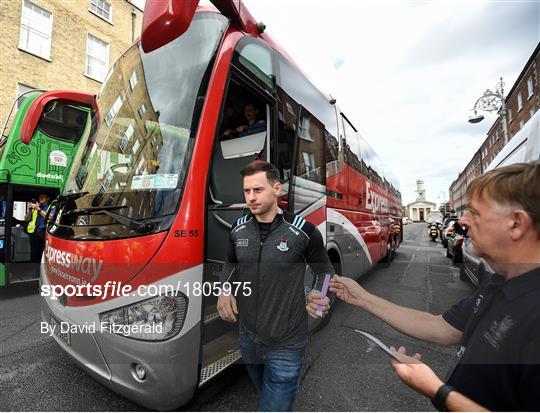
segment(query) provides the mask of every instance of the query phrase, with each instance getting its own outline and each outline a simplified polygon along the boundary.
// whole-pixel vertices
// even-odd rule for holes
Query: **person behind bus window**
[[[42,252],[43,252],[45,241],[45,231],[46,227],[45,222],[45,218],[49,205],[49,196],[43,193],[39,193],[38,202],[31,202],[24,220],[28,222],[26,231],[30,237],[31,257],[31,261],[35,262],[40,261]]]
[[[244,108],[244,115],[246,122],[238,127],[236,129],[240,137],[250,135],[261,132],[266,131],[266,122],[260,118],[258,121],[259,110],[251,103],[247,103]]]
[[[222,140],[238,137],[238,132],[236,129],[241,122],[240,117],[237,112],[232,105],[226,104],[224,111],[223,118],[221,126],[221,131],[220,135]]]
[[[244,108],[244,120],[239,120],[235,113],[234,108],[227,104],[224,111],[224,117],[221,130],[225,131],[221,135],[223,140],[246,136],[265,131],[266,129],[266,121],[257,119],[259,112],[253,103],[247,103]]]
[[[334,272],[325,248],[322,236],[316,226],[297,215],[284,211],[278,207],[277,200],[281,190],[278,171],[274,165],[264,161],[254,161],[242,169],[244,194],[250,213],[239,219],[231,229],[228,253],[220,277],[223,289],[234,282],[239,282],[242,287],[234,296],[225,292],[219,296],[217,307],[220,316],[226,321],[233,323],[239,318],[239,338],[242,357],[252,380],[260,396],[258,407],[260,411],[287,411],[291,409],[298,389],[306,351],[308,331],[308,315],[314,318],[321,318],[316,312],[318,304],[322,306],[322,316],[326,315],[330,307],[328,297],[319,298],[325,274],[333,275]],[[311,267],[315,277],[314,285],[306,297],[304,287],[305,263]]]

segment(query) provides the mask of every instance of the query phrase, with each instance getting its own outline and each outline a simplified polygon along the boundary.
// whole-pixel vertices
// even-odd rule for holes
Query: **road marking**
[[[417,255],[413,253],[410,260],[407,265],[399,282],[399,284],[402,284],[406,276],[408,271],[416,256]]]

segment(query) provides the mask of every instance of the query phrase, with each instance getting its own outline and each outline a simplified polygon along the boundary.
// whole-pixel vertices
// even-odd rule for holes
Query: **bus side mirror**
[[[31,104],[23,121],[20,138],[25,144],[29,144],[43,115],[53,110],[55,106],[59,104],[80,106],[84,106],[90,108],[95,119],[99,120],[99,111],[96,100],[96,96],[84,93],[68,91],[52,91],[43,93],[36,98]]]
[[[146,54],[165,45],[183,34],[188,29],[190,25],[199,2],[199,0],[146,0],[143,16],[141,39],[142,48]]]

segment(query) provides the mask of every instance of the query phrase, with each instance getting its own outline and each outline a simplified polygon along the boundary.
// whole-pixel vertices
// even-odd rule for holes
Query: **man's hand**
[[[231,294],[227,295],[225,294],[221,294],[218,299],[217,308],[220,315],[223,320],[228,322],[235,323],[237,320],[236,316],[238,313],[236,301],[235,297]]]
[[[431,399],[433,398],[440,387],[444,384],[437,376],[430,367],[420,361],[421,357],[418,353],[411,357],[406,354],[406,349],[401,346],[397,352],[394,347],[390,347],[390,350],[394,353],[399,361],[392,358],[390,360],[396,372],[401,380],[407,385],[418,392]]]
[[[336,294],[337,297],[343,301],[349,304],[364,308],[369,293],[355,281],[353,279],[341,276],[335,275],[330,281],[329,287],[331,292]]]
[[[306,309],[309,315],[313,318],[317,319],[322,318],[316,314],[317,307],[321,304],[323,312],[323,318],[327,315],[330,308],[330,301],[328,297],[320,298],[321,296],[319,292],[312,291],[308,295],[308,304],[306,305]]]

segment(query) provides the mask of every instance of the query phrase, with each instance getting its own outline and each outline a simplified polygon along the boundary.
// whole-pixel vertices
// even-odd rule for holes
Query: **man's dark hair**
[[[241,177],[250,176],[260,172],[265,172],[268,182],[272,184],[279,182],[280,177],[278,169],[272,164],[268,162],[260,160],[255,160],[244,167],[239,173],[243,176]]]

